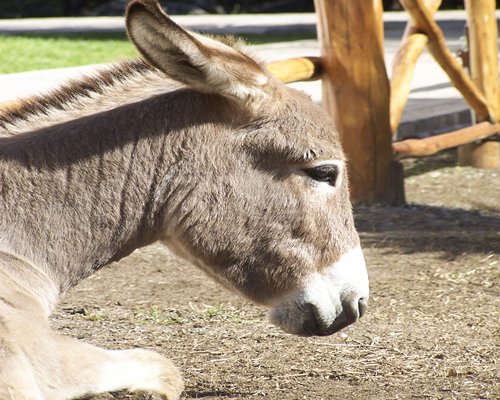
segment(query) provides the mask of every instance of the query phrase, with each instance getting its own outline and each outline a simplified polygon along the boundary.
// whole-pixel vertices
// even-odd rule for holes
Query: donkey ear
[[[171,20],[160,7],[156,0],[134,0],[127,6],[126,17],[126,25],[129,36],[144,58],[151,64],[172,78],[198,90],[211,93],[216,93],[245,102],[256,97],[262,97],[264,93],[264,87],[268,82],[268,77],[261,67],[253,60],[244,54],[228,46],[207,37],[190,32],[182,28]]]

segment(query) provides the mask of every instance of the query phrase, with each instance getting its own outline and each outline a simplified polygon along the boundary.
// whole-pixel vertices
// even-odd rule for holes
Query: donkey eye
[[[321,182],[325,182],[331,185],[331,186],[335,186],[338,178],[339,173],[339,169],[337,165],[331,164],[326,165],[322,165],[310,168],[304,169],[304,172],[311,178],[317,181]]]

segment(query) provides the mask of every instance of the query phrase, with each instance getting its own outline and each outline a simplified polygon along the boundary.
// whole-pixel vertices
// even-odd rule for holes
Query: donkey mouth
[[[355,322],[365,314],[367,307],[369,291],[365,264],[361,249],[357,247],[346,254],[324,272],[315,274],[310,278],[307,285],[276,304],[267,315],[272,323],[286,332],[302,336],[326,336],[337,332]]]
[[[285,306],[276,308],[271,310],[268,315],[271,322],[286,332],[301,336],[329,336],[356,322],[365,314],[367,307],[367,298],[361,298],[354,302],[344,303],[340,312],[333,317],[332,314],[325,315],[324,310],[320,310],[314,305],[310,303],[302,304],[298,302],[289,303]]]

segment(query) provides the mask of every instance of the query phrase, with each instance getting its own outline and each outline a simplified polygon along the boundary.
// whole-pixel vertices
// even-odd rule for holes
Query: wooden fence
[[[465,0],[469,36],[470,76],[446,46],[443,34],[433,17],[442,0],[400,0],[410,16],[400,48],[394,60],[391,81],[389,81],[384,62],[382,0],[315,0],[318,23],[318,36],[321,47],[321,57],[305,57],[271,63],[268,69],[285,82],[322,79],[323,107],[336,119],[343,146],[350,160],[351,196],[355,202],[391,204],[404,201],[403,178],[398,159],[409,156],[426,156],[447,148],[459,146],[459,164],[487,168],[500,168],[500,142],[485,140],[500,132],[500,94],[498,79],[498,67],[497,26],[495,16],[495,0]],[[408,97],[415,64],[426,46],[475,113],[477,123],[467,128],[423,139],[415,139],[392,142]]]
[[[401,170],[396,161],[402,157],[431,155],[441,150],[459,146],[459,164],[485,168],[500,168],[500,142],[486,140],[500,133],[500,96],[498,78],[498,64],[497,29],[494,0],[465,0],[468,30],[470,76],[447,47],[443,33],[433,18],[442,0],[400,0],[410,16],[401,45],[394,60],[390,82],[384,65],[382,5],[380,0],[315,0],[318,23],[318,35],[322,50],[321,58],[302,58],[271,64],[269,69],[286,82],[313,79],[321,75],[323,82],[323,107],[336,119],[344,148],[350,160],[351,188],[353,201],[368,203],[393,203],[402,201],[404,196]],[[463,129],[423,139],[415,139],[393,142],[408,96],[416,62],[425,47],[427,48],[474,111],[476,124]]]

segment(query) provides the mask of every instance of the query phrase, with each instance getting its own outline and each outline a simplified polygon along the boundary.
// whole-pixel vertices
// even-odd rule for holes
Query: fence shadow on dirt
[[[482,253],[487,254],[500,251],[500,207],[494,214],[468,210],[422,205],[409,205],[400,207],[358,207],[355,211],[355,220],[364,247],[391,248],[398,248],[402,253],[411,254],[421,252],[443,252],[443,257],[454,259],[466,253]]]

